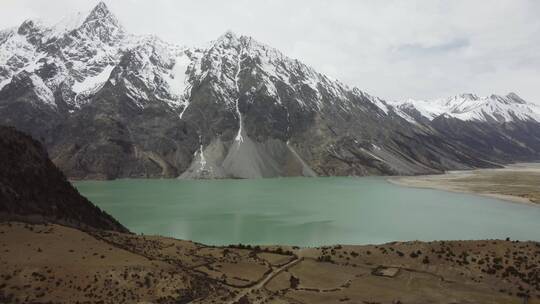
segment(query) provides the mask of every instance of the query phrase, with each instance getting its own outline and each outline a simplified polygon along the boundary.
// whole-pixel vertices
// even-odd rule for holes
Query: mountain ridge
[[[420,112],[424,117],[431,120],[441,115],[445,115],[463,120],[471,120],[501,122],[506,122],[516,120],[533,120],[540,123],[540,106],[526,101],[515,93],[511,92],[506,95],[499,95],[493,94],[481,97],[471,93],[465,93],[445,98],[439,98],[432,101],[408,99],[405,101],[391,103],[402,110],[414,108]]]
[[[136,36],[126,32],[102,1],[91,12],[82,23],[74,22],[75,28],[60,26],[59,35],[50,35],[51,30],[28,21],[23,23],[25,30],[7,32],[0,45],[0,50],[11,55],[0,56],[0,123],[14,126],[33,135],[45,144],[55,163],[71,178],[166,177],[197,178],[248,178],[286,176],[343,175],[400,175],[439,173],[446,170],[496,166],[501,162],[512,161],[512,155],[493,153],[477,154],[476,149],[463,140],[453,140],[430,120],[423,121],[414,111],[376,97],[332,79],[310,67],[255,39],[227,31],[205,47],[189,47],[172,44],[153,36]],[[523,160],[538,157],[535,143],[523,153]],[[521,143],[507,142],[513,148]]]

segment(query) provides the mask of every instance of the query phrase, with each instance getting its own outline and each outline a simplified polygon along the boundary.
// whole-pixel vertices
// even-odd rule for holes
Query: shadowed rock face
[[[479,155],[484,155],[485,158],[504,163],[508,162],[523,161],[531,161],[540,160],[540,123],[533,121],[515,121],[502,123],[492,122],[462,121],[452,118],[440,117],[435,119],[431,122],[431,126],[451,140],[464,146],[469,147]]]
[[[344,175],[409,175],[441,172],[445,170],[494,166],[493,162],[513,160],[478,153],[478,149],[439,130],[436,125],[426,124],[402,115],[403,111],[388,105],[385,101],[322,75],[310,67],[248,37],[227,32],[204,48],[188,48],[170,44],[153,37],[139,37],[128,34],[104,4],[100,5],[70,28],[47,27],[34,22],[25,22],[19,30],[0,32],[0,51],[11,56],[0,57],[0,123],[11,125],[32,135],[45,145],[54,163],[70,178],[90,178],[109,179],[123,177],[242,178],[285,176]]]
[[[77,190],[68,182],[62,172],[50,161],[46,152],[39,142],[13,128],[0,126],[0,219],[9,220],[49,221],[79,228],[90,228],[128,232],[128,230],[120,224],[112,217],[101,210],[79,194]]]

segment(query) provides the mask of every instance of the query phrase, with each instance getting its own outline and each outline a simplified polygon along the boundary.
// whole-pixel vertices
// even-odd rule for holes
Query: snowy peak
[[[114,15],[108,8],[104,2],[100,2],[97,6],[95,6],[88,16],[86,18],[84,21],[84,25],[85,24],[96,22],[100,22],[103,24],[108,24],[112,25],[116,27],[120,27],[119,23],[117,19]]]
[[[39,21],[31,20],[26,20],[17,28],[16,34],[24,38],[25,40],[33,45],[39,45],[42,41],[43,37],[50,31],[44,24]]]
[[[352,92],[348,87],[319,73],[311,67],[285,55],[280,51],[249,36],[236,34],[228,30],[216,39],[206,51],[198,66],[209,73],[202,73],[203,77],[211,76],[214,81],[222,81],[226,91],[235,91],[234,84],[231,80],[236,78],[235,74],[240,70],[239,76],[242,80],[245,76],[256,81],[256,85],[241,88],[249,90],[251,94],[258,92],[274,98],[279,105],[283,96],[290,94],[285,92],[285,87],[290,92],[294,92],[303,98],[294,98],[294,101],[305,107],[320,109],[324,107],[323,100],[327,102],[329,107],[336,103],[343,107],[349,107],[350,100],[346,95]]]
[[[501,123],[519,120],[524,121],[534,120],[540,122],[540,107],[535,104],[529,103],[524,100],[515,93],[510,93],[505,96],[497,95],[493,94],[486,97],[479,97],[474,94],[467,93],[454,96],[430,101],[422,100],[414,100],[410,99],[406,101],[397,103],[397,107],[402,110],[416,110],[427,119],[432,120],[440,116],[456,118],[465,121],[475,121],[494,122]]]
[[[226,32],[219,37],[218,37],[217,41],[235,41],[239,39],[238,35],[231,30],[227,30]]]
[[[476,95],[472,93],[463,93],[459,95],[460,98],[472,100],[478,100],[479,97]]]
[[[213,43],[212,48],[234,48],[238,49],[240,48],[242,44],[243,36],[239,36],[237,35],[233,32],[229,30],[223,34],[216,39]]]
[[[39,22],[32,20],[29,19],[29,20],[24,21],[19,27],[16,32],[20,35],[28,35],[39,30],[41,24]]]
[[[86,36],[91,35],[90,37],[102,35],[104,41],[109,41],[111,40],[109,36],[116,34],[123,34],[123,30],[118,20],[103,2],[101,2],[90,11],[82,11],[75,14],[64,17],[58,22],[48,27],[47,32],[46,40],[50,39],[55,40],[63,37],[72,33],[78,36]]]
[[[91,11],[89,16],[87,17],[86,21],[89,21],[98,19],[105,18],[112,15],[112,14],[106,5],[103,1],[100,1]]]
[[[515,103],[522,104],[526,104],[527,102],[515,93],[511,92],[506,97],[506,99]]]
[[[104,3],[100,3],[88,12],[81,12],[66,17],[53,25],[44,25],[32,20],[26,21],[17,28],[0,31],[0,90],[13,81],[21,81],[16,75],[25,71],[35,76],[30,80],[39,85],[27,86],[31,89],[40,88],[47,93],[46,87],[67,103],[70,109],[77,109],[88,101],[110,78],[115,67],[121,65],[116,74],[121,73],[126,77],[126,82],[134,82],[132,88],[139,93],[136,98],[158,99],[171,103],[176,107],[182,102],[185,83],[184,76],[189,62],[183,54],[184,48],[164,42],[154,36],[135,36],[127,33]],[[51,104],[51,94],[38,94],[47,97],[38,99]]]
[[[111,43],[115,40],[124,36],[124,31],[116,17],[112,14],[104,3],[100,2],[90,13],[86,18],[82,24],[77,30],[81,36],[85,35],[92,38],[97,38],[103,42],[107,43]]]

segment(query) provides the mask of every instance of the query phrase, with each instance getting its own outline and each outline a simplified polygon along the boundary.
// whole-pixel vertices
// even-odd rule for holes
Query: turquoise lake
[[[286,244],[304,246],[339,244],[368,244],[408,240],[452,240],[505,238],[540,241],[540,207],[514,203],[479,196],[434,190],[409,188],[391,184],[381,177],[348,178],[344,177],[322,178],[285,178],[242,180],[125,179],[110,181],[82,181],[73,183],[82,194],[113,216],[135,233],[157,234],[214,245],[235,244]]]

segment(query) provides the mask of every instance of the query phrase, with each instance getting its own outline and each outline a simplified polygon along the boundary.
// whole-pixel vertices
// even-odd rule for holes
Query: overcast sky
[[[470,92],[480,95],[503,94],[514,91],[526,99],[540,104],[540,1],[536,0],[452,0],[379,0],[375,1],[345,0],[336,1],[326,0],[204,0],[194,1],[164,0],[104,0],[128,31],[139,34],[154,34],[165,40],[185,45],[200,45],[216,38],[229,29],[239,34],[250,35],[257,40],[278,48],[288,56],[299,59],[331,77],[375,95],[392,100],[407,98],[428,99]],[[39,18],[48,21],[58,20],[65,15],[90,9],[98,2],[93,0],[0,0],[0,28],[15,26],[29,18]]]

